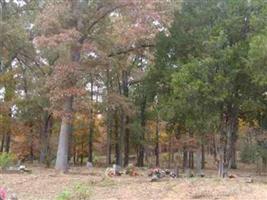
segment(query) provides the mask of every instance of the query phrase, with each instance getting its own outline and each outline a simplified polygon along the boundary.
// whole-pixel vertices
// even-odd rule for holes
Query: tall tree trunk
[[[232,156],[231,169],[237,169],[236,153],[236,142],[233,138],[233,143],[231,147],[232,148],[231,152]]]
[[[10,149],[11,136],[9,131],[6,135],[5,140],[5,146],[4,151],[7,153],[9,153]]]
[[[90,82],[91,86],[90,97],[91,103],[89,115],[89,131],[88,148],[88,162],[93,162],[93,142],[94,126],[94,119],[93,114],[94,116],[93,109],[93,98],[94,94],[93,91],[94,87],[92,73],[91,75],[91,84]]]
[[[194,153],[190,148],[189,153],[189,168],[192,169],[194,168]],[[189,133],[189,137],[192,138],[193,138],[193,132],[190,131]]]
[[[76,144],[73,144],[72,147],[73,151],[72,149],[73,153],[73,163],[75,167],[76,164],[77,155],[76,148]]]
[[[221,143],[219,149],[219,154],[218,169],[218,175],[219,177],[223,177],[225,176],[224,171],[224,149],[223,145],[224,147],[223,143]]]
[[[193,151],[189,151],[189,165],[190,169],[194,169],[194,152]]]
[[[225,177],[226,174],[225,169],[226,165],[225,164],[225,157],[226,139],[226,114],[224,113],[221,114],[220,131],[220,138],[218,152],[219,157],[218,164],[218,176],[221,177]]]
[[[234,136],[236,134],[238,127],[237,129],[238,117],[238,109],[235,105],[231,104],[229,105],[228,106],[228,111],[226,121],[226,143],[226,154],[225,156],[226,160],[225,166],[226,164],[225,171],[226,176],[228,172],[232,165],[233,159],[233,149],[235,145]]]
[[[232,169],[237,169],[236,153],[236,144],[238,136],[237,137],[238,125],[238,117],[236,116],[233,123],[234,123],[232,138],[231,153],[232,157],[230,158],[232,159],[231,166]]]
[[[201,171],[202,167],[202,147],[200,147],[197,149],[196,156],[196,172],[199,177],[202,173],[202,169]]]
[[[45,113],[44,122],[44,126],[42,131],[41,132],[40,141],[41,145],[40,154],[40,163],[42,163],[44,164],[48,162],[49,158],[49,149],[50,141],[49,141],[51,130],[52,132],[52,114],[48,114],[48,112]]]
[[[186,157],[185,168],[185,173],[187,177],[190,177],[191,173],[190,164],[190,153],[187,149],[186,153]]]
[[[120,153],[121,149],[120,151],[119,138],[119,123],[118,114],[118,110],[115,110],[114,115],[114,125],[115,141],[115,158],[116,160],[115,162],[118,166],[120,163]]]
[[[9,153],[10,149],[11,135],[11,127],[12,113],[11,108],[9,109],[8,118],[9,122],[7,126],[8,126],[8,129],[5,135],[4,150],[6,153]]]
[[[187,157],[187,150],[185,145],[183,148],[183,167],[184,173],[186,171],[187,163],[188,162]]]
[[[107,166],[111,164],[111,156],[112,146],[111,142],[112,132],[112,110],[109,101],[111,89],[111,83],[109,69],[107,69],[107,81],[106,85],[107,89],[107,109],[106,118],[107,138],[107,145],[106,160],[106,164]]]
[[[214,158],[215,162],[217,159],[217,147],[216,143],[215,136],[213,136],[212,141],[212,154]]]
[[[168,148],[168,167],[170,170],[171,166],[171,161],[172,147],[172,135],[170,131],[169,135]]]
[[[141,143],[139,145],[139,152],[137,160],[137,166],[142,167],[144,166],[144,146],[145,136],[146,120],[145,112],[146,108],[146,98],[144,95],[143,100],[141,104],[140,115],[142,131],[141,137],[140,140],[141,138]]]
[[[4,150],[5,140],[6,134],[3,134],[1,141],[0,153],[1,152],[5,151]]]
[[[129,162],[129,158],[130,140],[130,130],[128,126],[129,126],[129,122],[130,120],[128,115],[125,115],[125,119],[122,121],[125,123],[124,128],[124,147],[124,166],[127,166]],[[129,94],[128,81],[128,72],[125,70],[123,70],[122,73],[122,83],[123,95],[128,98]]]
[[[156,162],[156,166],[158,167],[160,166],[159,157],[159,116],[157,112],[156,128],[156,145],[155,150]]]
[[[63,107],[64,114],[62,118],[62,121],[60,130],[58,147],[56,161],[55,169],[60,171],[65,172],[68,170],[68,160],[69,142],[69,138],[71,134],[72,130],[72,109],[73,97],[71,96],[67,97],[66,96]]]
[[[30,126],[30,158],[29,158],[31,162],[32,164],[34,160],[34,140],[33,129],[33,125],[31,122],[29,128]]]
[[[84,144],[82,141],[81,148],[80,163],[81,167],[83,164],[84,154],[83,156],[84,148]]]
[[[112,145],[111,143],[112,129],[112,116],[111,118],[112,114],[110,108],[108,108],[107,115],[107,121],[106,119],[107,123],[107,145],[106,160],[106,164],[107,166],[111,164],[111,155],[112,147],[111,149]]]
[[[204,169],[205,167],[205,147],[202,141],[201,148],[201,169]]]
[[[93,125],[94,127],[93,122],[90,122],[89,132],[88,147],[88,162],[94,163],[93,162],[93,138],[94,130]],[[91,117],[94,117],[92,116],[93,114],[91,111],[90,113]],[[90,121],[93,121],[93,119],[90,119]]]
[[[120,129],[119,134],[120,132],[119,137],[119,150],[120,148],[119,155],[119,165],[122,166],[123,164],[123,152],[122,152],[123,150],[125,138],[125,114],[123,110],[121,108],[120,113]]]
[[[130,141],[130,130],[128,126],[129,124],[129,118],[130,117],[126,116],[126,120],[125,135],[124,140],[125,138],[124,158],[124,166],[127,166],[129,163],[129,157]]]

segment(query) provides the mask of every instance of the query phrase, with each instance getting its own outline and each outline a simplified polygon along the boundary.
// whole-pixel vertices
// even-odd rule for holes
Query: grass
[[[74,200],[72,199],[79,200],[89,200],[92,194],[92,187],[88,184],[78,184],[73,187],[74,188],[68,189],[66,189],[57,196],[55,200]]]
[[[267,192],[266,177],[258,176],[254,173],[244,170],[235,170],[231,173],[237,174],[237,178],[230,179],[228,178],[222,179],[217,177],[217,172],[214,170],[206,170],[204,178],[197,177],[185,178],[182,173],[180,178],[174,179],[165,178],[158,182],[150,182],[150,177],[147,176],[147,171],[140,170],[140,176],[132,177],[125,175],[111,178],[107,177],[103,178],[105,169],[101,168],[95,168],[95,173],[89,173],[85,167],[72,168],[69,174],[58,174],[52,169],[46,169],[39,167],[28,167],[32,169],[33,174],[0,174],[0,185],[17,194],[19,199],[28,200],[88,200],[119,199],[140,200],[144,199],[159,200],[172,200],[177,199],[181,200],[198,199],[205,200],[203,199],[242,200],[258,199],[260,200],[267,199]],[[247,176],[253,177],[253,183],[246,183]]]
[[[115,186],[116,184],[115,180],[111,178],[107,177],[104,178],[104,179],[97,184],[97,186],[102,187],[106,187]]]

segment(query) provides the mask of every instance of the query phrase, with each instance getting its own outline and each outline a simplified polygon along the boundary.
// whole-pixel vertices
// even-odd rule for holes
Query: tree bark
[[[236,152],[236,144],[238,136],[237,137],[238,125],[238,117],[236,116],[233,123],[234,123],[232,138],[231,153],[232,157],[230,158],[232,159],[231,164],[231,169],[237,169]]]
[[[224,177],[225,173],[224,175],[224,151],[223,146],[224,145],[220,144],[219,152],[219,156],[218,169],[218,176],[220,177]]]
[[[156,166],[158,167],[160,166],[159,157],[159,117],[157,113],[156,128],[156,145],[155,150],[156,162]]]
[[[185,173],[187,177],[190,177],[191,173],[190,164],[190,153],[187,149],[186,154],[186,158],[185,169]]]
[[[111,141],[112,133],[112,111],[111,107],[109,103],[109,99],[111,87],[111,83],[109,69],[107,69],[107,81],[106,85],[107,89],[107,106],[106,121],[106,125],[107,131],[106,129],[107,135],[107,145],[106,160],[106,164],[108,167],[111,163],[111,155],[112,147]]]
[[[68,170],[68,160],[69,142],[69,138],[72,131],[72,122],[71,124],[72,118],[72,108],[73,98],[71,95],[70,97],[66,97],[64,103],[63,108],[64,114],[62,118],[62,121],[60,130],[58,147],[57,154],[55,169],[60,171],[65,172]]]
[[[5,146],[4,151],[7,153],[9,153],[10,149],[10,145],[11,137],[10,133],[7,133],[5,139]]]
[[[194,169],[194,152],[193,151],[189,151],[189,165],[190,169]]]
[[[84,146],[83,141],[81,145],[81,149],[80,162],[81,167],[83,164],[84,155],[83,154],[84,150]]]
[[[128,126],[129,126],[129,122],[130,120],[128,115],[125,115],[125,119],[123,119],[124,124],[125,122],[124,129],[124,148],[124,166],[127,166],[129,162],[129,158],[130,140],[130,130]],[[128,81],[128,72],[125,70],[123,70],[122,73],[122,83],[123,95],[128,98],[129,94]]]
[[[76,164],[77,155],[76,148],[76,144],[74,144],[72,145],[73,157],[73,163],[75,167]]]
[[[225,113],[221,113],[220,126],[220,130],[219,135],[220,133],[220,138],[218,152],[219,157],[218,164],[218,176],[220,177],[224,177],[225,175],[225,148],[226,144],[225,139],[225,127],[226,117]],[[215,143],[215,138],[214,140],[214,145]],[[217,161],[217,158],[216,159]]]
[[[129,124],[129,118],[130,117],[126,116],[126,120],[125,125],[126,123],[125,132],[125,136],[124,140],[125,138],[124,158],[124,166],[127,166],[129,163],[129,157],[130,141],[130,130],[128,126]]]
[[[29,159],[31,162],[32,164],[34,160],[34,146],[33,148],[34,144],[34,140],[33,129],[33,123],[31,122],[29,126],[30,128],[30,153],[29,157],[30,155]]]
[[[94,118],[93,114],[94,116],[93,105],[93,95],[94,97],[93,91],[94,87],[93,83],[93,79],[91,75],[91,96],[90,101],[91,99],[91,104],[89,114],[89,126],[88,143],[88,162],[94,163],[93,162],[93,143],[94,127]]]
[[[119,123],[118,114],[118,110],[115,110],[114,115],[114,125],[115,141],[115,158],[116,158],[115,162],[118,166],[120,163],[120,156],[121,156],[120,152],[119,137]]]
[[[205,147],[203,143],[201,145],[201,169],[204,169],[205,167]]]
[[[172,135],[171,134],[173,133],[169,132],[169,136],[168,147],[168,167],[170,170],[171,166],[171,161],[172,147]]]
[[[236,153],[236,142],[233,138],[233,143],[231,147],[232,148],[231,152],[232,156],[231,169],[237,169]]]
[[[119,134],[120,132],[119,137],[119,150],[120,148],[119,155],[119,165],[122,166],[123,166],[123,152],[122,152],[123,150],[125,138],[125,114],[123,110],[121,108],[120,113],[120,129]]]
[[[91,75],[91,84],[90,82],[91,86],[90,96],[91,104],[89,114],[89,133],[88,138],[89,136],[88,141],[88,162],[94,163],[93,162],[93,142],[94,126],[94,119],[93,114],[94,116],[93,105],[93,97],[94,93],[93,92],[94,86],[92,74]]]
[[[41,137],[40,135],[41,142],[40,140],[41,145],[40,156],[40,163],[47,164],[48,164],[49,160],[49,156],[50,136],[52,129],[52,114],[48,114],[48,112],[45,113],[44,126],[42,131],[41,132]]]
[[[9,122],[7,126],[8,126],[8,129],[5,135],[5,139],[4,137],[5,140],[4,145],[4,152],[9,153],[10,149],[11,135],[11,129],[12,113],[11,108],[9,108],[9,112],[8,115]]]
[[[140,115],[142,131],[141,137],[140,140],[141,138],[141,143],[139,145],[139,152],[137,160],[137,166],[142,167],[144,166],[144,146],[145,136],[146,120],[145,112],[146,106],[146,98],[144,95],[143,100],[141,104]]]
[[[215,136],[213,136],[212,141],[212,154],[214,158],[215,162],[217,159],[217,147],[216,143]]]
[[[188,162],[187,157],[187,150],[185,146],[183,148],[183,167],[184,173],[186,171],[187,163]]]
[[[3,134],[1,141],[0,153],[1,152],[5,151],[4,150],[5,140],[6,134]]]
[[[106,164],[107,166],[111,164],[111,155],[112,147],[111,149],[112,145],[111,143],[112,129],[112,117],[111,119],[112,114],[110,109],[108,107],[107,116],[107,121],[106,119],[107,123],[107,145],[106,160]]]
[[[199,147],[196,153],[196,172],[199,177],[202,173],[202,159],[203,161],[202,156],[202,146],[200,149]]]
[[[225,164],[226,166],[224,170],[225,170],[225,175],[227,175],[230,168],[231,168],[233,160],[233,152],[236,140],[234,137],[236,134],[238,127],[238,109],[236,105],[231,104],[226,108],[228,108],[226,117],[225,121],[226,127],[226,147],[225,158],[226,160]]]

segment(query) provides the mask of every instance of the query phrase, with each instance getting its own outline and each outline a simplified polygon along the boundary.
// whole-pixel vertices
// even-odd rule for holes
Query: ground
[[[263,200],[267,199],[267,177],[257,176],[251,172],[241,172],[237,170],[233,172],[237,177],[232,179],[228,178],[222,179],[216,177],[216,172],[211,170],[206,171],[206,177],[202,178],[183,178],[171,179],[165,178],[158,182],[150,182],[150,178],[147,175],[147,171],[143,170],[139,170],[140,176],[134,177],[130,177],[126,175],[119,177],[108,178],[104,176],[105,169],[101,168],[94,169],[89,172],[86,168],[78,167],[72,168],[68,174],[58,174],[52,169],[47,169],[39,167],[31,167],[33,173],[29,174],[0,174],[0,186],[8,189],[10,193],[16,193],[19,200],[52,200],[63,199],[64,193],[74,193],[75,190],[79,190],[79,186],[84,187],[79,197],[74,199],[111,200],[141,200],[145,199],[152,200],[188,200],[192,199],[211,200],[216,199],[221,200]],[[253,183],[248,183],[248,176],[253,176]]]

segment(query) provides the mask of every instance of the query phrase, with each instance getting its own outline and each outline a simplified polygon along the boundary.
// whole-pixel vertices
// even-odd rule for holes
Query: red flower
[[[4,188],[0,188],[0,200],[6,200],[7,193],[6,192]]]

